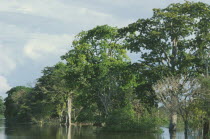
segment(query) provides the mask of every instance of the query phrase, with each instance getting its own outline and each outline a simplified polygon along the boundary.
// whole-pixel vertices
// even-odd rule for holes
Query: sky
[[[183,4],[184,0],[0,0],[0,96],[6,97],[6,91],[16,86],[31,86],[35,84],[37,78],[39,78],[44,67],[51,66],[60,61],[60,56],[63,55],[71,49],[71,43],[75,35],[84,30],[88,30],[100,25],[108,24],[109,26],[123,27],[141,18],[148,18],[152,16],[152,8],[163,8],[168,6],[170,4],[179,2]],[[137,60],[139,55],[131,55],[133,60]],[[210,4],[210,0],[199,0],[201,1]],[[197,2],[198,0],[193,0]]]

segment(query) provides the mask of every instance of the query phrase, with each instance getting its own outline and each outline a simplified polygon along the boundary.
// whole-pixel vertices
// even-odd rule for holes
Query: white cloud
[[[103,23],[108,20],[114,20],[114,19],[111,15],[83,7],[78,6],[74,5],[67,5],[57,0],[37,0],[31,1],[20,0],[16,1],[4,1],[0,6],[0,11],[9,12],[21,13],[34,15],[39,16],[43,16],[49,18],[53,18],[66,22],[81,23],[81,22],[89,24],[93,22],[94,21],[98,23]]]
[[[15,60],[11,55],[10,51],[12,51],[12,50],[5,46],[2,46],[0,43],[0,51],[1,49],[0,54],[0,74],[7,74],[11,71],[15,69],[16,65],[16,61]]]
[[[28,37],[28,32],[22,28],[17,27],[15,24],[10,24],[2,23],[0,20],[0,40],[2,41],[11,42],[15,42],[21,40],[21,41],[27,39]],[[0,42],[0,43],[4,43],[2,42]]]
[[[27,42],[24,48],[24,54],[28,57],[34,60],[43,60],[52,58],[55,56],[60,56],[63,54],[65,54],[70,47],[70,45],[73,39],[73,36],[67,35],[66,34],[62,35],[58,35],[40,34],[34,34],[32,39]]]
[[[0,69],[0,73],[5,73],[5,74],[14,69],[15,69],[16,65],[15,61],[7,55],[2,52],[1,54],[0,52],[0,65],[1,65]]]
[[[169,0],[171,1],[165,0],[146,0],[148,1],[142,0],[129,0],[129,3],[128,0],[93,0],[95,1],[103,3],[107,3],[111,5],[121,5],[125,6],[134,5],[136,6],[141,5],[147,6],[152,5],[155,5],[157,7],[162,3],[170,4],[171,3],[178,3],[185,2],[185,0]],[[209,0],[189,0],[191,1],[198,2],[198,1],[209,2]],[[152,7],[155,8],[154,6]]]
[[[10,85],[8,84],[7,79],[3,76],[0,75],[0,96],[6,97],[6,92],[10,89],[11,89]]]

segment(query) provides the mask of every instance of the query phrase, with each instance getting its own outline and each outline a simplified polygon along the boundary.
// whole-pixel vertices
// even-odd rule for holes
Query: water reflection
[[[81,126],[73,126],[70,128],[63,126],[46,126],[26,125],[7,125],[7,127],[5,130],[6,139],[132,139],[137,139],[141,138],[148,139],[157,139],[157,135],[153,134],[149,134],[129,133],[116,133],[112,132],[106,133],[96,132],[96,128],[91,126],[79,127]]]
[[[0,139],[5,139],[5,133],[4,135],[5,131],[4,119],[0,119]]]
[[[154,134],[150,133],[144,134],[140,133],[120,132],[122,133],[110,132],[96,132],[99,130],[95,127],[89,126],[71,126],[71,128],[69,128],[65,126],[57,126],[53,125],[49,126],[45,125],[41,126],[36,125],[12,124],[6,124],[5,125],[4,120],[0,120],[0,139],[169,139],[170,137],[168,130],[168,128],[162,128],[164,132],[161,134]],[[176,135],[176,139],[183,139],[184,137],[184,133],[182,132],[177,132]],[[200,139],[197,137],[193,137],[189,139]]]
[[[176,131],[169,131],[170,135],[170,139],[176,139]]]

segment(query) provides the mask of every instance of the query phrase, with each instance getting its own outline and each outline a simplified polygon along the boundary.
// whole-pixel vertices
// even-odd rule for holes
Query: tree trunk
[[[61,126],[62,121],[62,117],[60,115],[59,118],[59,122]]]
[[[60,115],[59,113],[59,121],[61,125],[62,122],[63,112],[64,110],[62,110]]]
[[[177,112],[172,112],[170,116],[171,116],[170,119],[169,132],[171,133],[175,131],[176,131],[177,119]]]
[[[72,103],[72,97],[70,95],[68,98],[68,124],[70,127],[71,123],[71,117]]]
[[[71,139],[71,126],[69,126],[68,129],[68,139]]]
[[[176,131],[171,131],[170,134],[170,139],[176,139]]]
[[[65,124],[67,127],[68,123],[68,116],[66,114],[65,119]]]
[[[176,64],[177,50],[178,50],[177,47],[178,42],[176,37],[172,39],[172,53],[171,62],[171,66],[172,70],[171,68],[172,72],[173,74],[175,72]]]
[[[205,139],[209,138],[206,136],[208,136],[209,128],[209,120],[206,118],[204,118],[203,131],[203,138]]]
[[[188,137],[188,121],[186,120],[184,121],[185,131],[184,130],[185,139],[189,138]]]
[[[176,132],[177,118],[177,112],[172,112],[170,116],[171,116],[170,119],[169,131],[170,135],[170,139],[176,139]]]

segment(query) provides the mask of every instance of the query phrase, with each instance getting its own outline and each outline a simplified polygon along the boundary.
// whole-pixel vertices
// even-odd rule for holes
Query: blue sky
[[[60,60],[60,56],[66,53],[70,49],[71,43],[75,35],[81,31],[90,29],[98,25],[102,25],[107,24],[113,26],[123,27],[135,21],[140,18],[147,18],[152,16],[152,8],[162,8],[167,6],[171,3],[182,2],[185,0],[0,0],[0,76],[0,96],[6,97],[5,91],[6,92],[12,87],[20,85],[24,85],[29,86],[34,84],[37,78],[41,76],[41,71],[44,67],[53,65]],[[203,2],[210,4],[210,0],[200,0]],[[137,60],[136,54],[133,59]],[[199,0],[193,0],[197,2]]]

